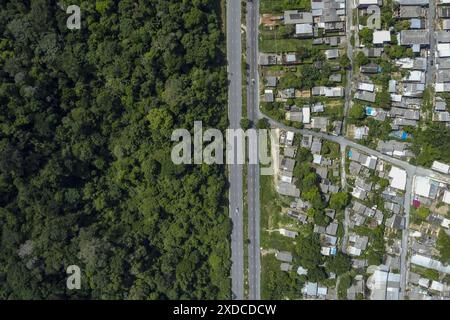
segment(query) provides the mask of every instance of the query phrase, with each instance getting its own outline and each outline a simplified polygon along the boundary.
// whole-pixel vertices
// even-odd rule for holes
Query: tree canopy
[[[226,126],[226,97],[227,79],[224,54],[224,36],[221,30],[221,14],[216,1],[137,0],[71,1],[80,5],[82,13],[81,30],[68,30],[66,26],[67,14],[59,6],[66,8],[70,1],[35,0],[31,1],[2,1],[0,5],[1,54],[0,59],[0,98],[2,109],[0,116],[0,240],[0,299],[66,299],[70,298],[115,299],[229,299],[229,242],[230,224],[227,212],[225,168],[221,166],[175,166],[170,158],[172,128],[192,128],[194,119],[223,130]],[[82,290],[66,290],[66,267],[77,264],[82,270]]]

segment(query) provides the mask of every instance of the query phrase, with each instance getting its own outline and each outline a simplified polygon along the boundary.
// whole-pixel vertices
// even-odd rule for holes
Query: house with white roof
[[[361,90],[365,91],[374,92],[375,88],[374,84],[368,83],[359,83],[358,85],[358,89]]]
[[[390,186],[393,188],[404,191],[406,188],[406,186],[407,174],[405,170],[395,167],[392,167],[389,173],[390,182]]]
[[[373,44],[376,45],[382,45],[386,43],[390,43],[391,41],[391,36],[390,31],[382,30],[380,31],[374,31],[373,34]]]
[[[439,172],[446,174],[449,174],[450,172],[450,166],[444,163],[436,161],[434,161],[432,165],[432,169]]]

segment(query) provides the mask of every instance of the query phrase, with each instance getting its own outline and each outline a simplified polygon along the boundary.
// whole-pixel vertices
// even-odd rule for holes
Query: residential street
[[[273,127],[291,131],[304,135],[310,135],[339,144],[341,153],[341,182],[343,190],[347,188],[346,174],[345,170],[346,148],[351,147],[380,159],[405,170],[407,174],[407,178],[404,207],[406,223],[406,229],[402,233],[402,249],[400,259],[400,299],[404,299],[406,288],[408,272],[408,232],[410,207],[412,202],[413,192],[413,183],[416,175],[427,176],[439,181],[450,183],[450,177],[426,168],[415,166],[405,161],[389,156],[345,138],[346,118],[351,105],[352,96],[353,65],[353,47],[350,42],[352,34],[353,18],[354,0],[346,1],[347,49],[347,54],[351,62],[352,68],[348,69],[345,90],[345,103],[343,127],[343,135],[337,136],[311,130],[289,127],[261,113],[259,107],[258,41],[259,35],[259,0],[247,1],[246,32],[247,37],[246,56],[247,66],[246,70],[247,88],[247,117],[255,126],[259,118],[266,118]],[[260,299],[260,204],[259,165],[249,165],[247,181],[248,203],[248,271],[249,299],[254,300]],[[241,14],[240,1],[228,1],[227,26],[227,44],[230,74],[229,107],[230,127],[235,128],[240,126],[242,103],[241,44],[240,35]],[[243,299],[243,244],[247,239],[243,239],[242,230],[242,205],[243,201],[242,178],[242,166],[235,165],[230,167],[230,211],[233,221],[232,248],[232,286],[235,299]],[[433,21],[435,17],[435,2],[430,2],[427,26],[430,31],[430,54],[428,58],[428,71],[426,75],[426,82],[428,87],[432,86],[436,69],[434,52],[436,45],[436,41]],[[348,213],[344,220],[343,252],[346,248],[348,224]]]
[[[429,31],[429,36],[430,46],[429,53],[427,61],[426,86],[429,87],[433,87],[434,78],[436,71],[435,57],[436,43],[435,22],[436,10],[435,1],[429,1],[429,7],[427,19],[427,28]]]
[[[346,131],[346,121],[349,109],[350,110],[352,97],[351,93],[352,89],[353,73],[353,47],[350,40],[352,34],[351,27],[353,26],[352,11],[354,7],[354,0],[346,0],[346,21],[347,55],[350,60],[351,67],[346,74],[347,79],[346,80],[345,93],[344,116],[342,128],[343,135]]]
[[[446,175],[438,173],[430,169],[415,166],[405,161],[391,157],[347,139],[342,136],[335,136],[324,133],[306,129],[299,129],[287,126],[265,115],[261,114],[261,116],[267,119],[272,126],[295,132],[304,135],[311,135],[319,138],[337,143],[343,147],[351,147],[364,152],[369,155],[373,155],[385,161],[405,170],[406,170],[407,174],[413,176],[415,175],[428,176],[436,180],[441,181],[446,183],[450,183],[450,177]]]
[[[228,96],[228,112],[230,128],[235,129],[240,127],[240,123],[242,112],[242,89],[241,48],[241,1],[227,0],[227,51],[228,65],[229,89]],[[231,248],[232,269],[231,267],[232,293],[232,299],[244,300],[244,290],[243,235],[243,165],[231,164],[229,167],[229,204],[230,216],[232,221]]]
[[[249,164],[248,169],[247,185],[248,189],[248,233],[249,239],[248,250],[249,300],[260,300],[260,236],[260,216],[259,177],[260,171],[259,164]],[[259,113],[259,88],[258,65],[258,37],[259,15],[259,1],[255,0],[247,3],[247,63],[249,66],[247,72],[247,112],[248,118],[255,126],[257,122]]]

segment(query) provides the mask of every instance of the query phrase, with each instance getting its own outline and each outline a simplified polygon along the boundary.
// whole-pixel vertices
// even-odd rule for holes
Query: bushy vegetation
[[[171,144],[170,137],[173,127],[191,128],[194,120],[201,120],[205,125],[226,128],[226,92],[227,84],[224,54],[224,37],[220,28],[219,2],[208,0],[186,1],[164,0],[140,1],[129,0],[89,1],[70,1],[82,6],[82,29],[71,31],[66,28],[67,15],[54,0],[2,1],[0,5],[0,25],[2,52],[0,59],[0,98],[2,109],[0,116],[0,235],[0,299],[225,299],[229,298],[229,239],[230,225],[225,204],[226,182],[223,166],[175,166],[170,159]],[[66,290],[66,266],[79,265],[82,271],[82,289],[71,291]],[[69,1],[59,1],[60,5],[67,6]]]

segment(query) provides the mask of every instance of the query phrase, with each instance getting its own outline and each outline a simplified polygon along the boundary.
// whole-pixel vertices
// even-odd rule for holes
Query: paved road
[[[402,231],[402,248],[400,258],[400,294],[400,299],[403,300],[405,296],[407,284],[408,272],[409,268],[408,257],[409,225],[410,215],[410,211],[412,200],[412,193],[414,176],[414,172],[408,172],[404,204],[405,224],[405,230]]]
[[[353,70],[353,47],[350,40],[352,33],[351,28],[353,25],[353,16],[352,11],[354,7],[354,0],[346,0],[346,28],[347,54],[350,60],[351,68],[347,71],[346,76],[345,98],[344,111],[344,115],[342,131],[345,136],[346,129],[346,125],[348,112],[351,106],[352,95],[351,90],[352,90]]]
[[[240,127],[240,123],[242,112],[242,90],[241,47],[241,5],[240,1],[232,0],[227,0],[227,48],[228,70],[229,85],[228,98],[228,112],[230,128],[235,129]],[[231,269],[232,289],[232,299],[244,300],[244,290],[243,233],[243,166],[236,164],[231,164],[229,167],[229,181],[230,185],[229,194],[229,204],[230,216],[233,224],[231,238],[231,255],[232,265]]]
[[[406,288],[408,272],[408,235],[409,217],[412,198],[413,183],[415,176],[428,176],[439,181],[446,183],[450,183],[450,176],[441,174],[426,168],[415,166],[405,161],[394,158],[349,140],[342,136],[334,136],[323,133],[305,129],[298,129],[287,126],[275,120],[263,115],[264,118],[268,119],[269,123],[273,126],[296,132],[303,135],[307,134],[340,144],[341,152],[347,147],[351,147],[364,152],[369,155],[373,155],[385,161],[405,170],[407,173],[407,180],[404,205],[406,229],[402,233],[402,247],[400,259],[401,266],[400,295],[400,299],[404,299]],[[345,153],[340,155],[345,157]],[[345,236],[343,242],[345,245]]]
[[[346,0],[346,27],[347,49],[347,54],[350,60],[351,66],[346,75],[347,77],[345,92],[344,118],[343,120],[342,133],[344,136],[346,132],[347,120],[348,112],[351,106],[352,94],[353,66],[353,47],[350,40],[352,33],[351,29],[353,25],[353,16],[352,11],[354,7],[354,0]],[[347,190],[346,170],[345,172],[346,147],[342,144],[340,145],[341,157],[341,186],[343,190]],[[349,215],[346,209],[343,224],[344,230],[344,234],[342,244],[342,250],[345,254],[348,239],[348,235]]]
[[[341,145],[341,147],[351,147],[364,152],[369,155],[373,155],[385,161],[405,170],[412,176],[417,175],[424,176],[428,176],[436,180],[447,183],[450,183],[450,176],[438,173],[430,169],[415,166],[405,161],[386,155],[350,140],[349,140],[342,136],[336,136],[324,133],[306,129],[299,129],[288,126],[273,119],[261,113],[262,117],[266,118],[271,125],[276,127],[306,135],[312,135],[319,138],[337,143]]]
[[[427,18],[426,27],[429,31],[430,53],[428,56],[427,62],[426,85],[428,87],[432,86],[434,80],[434,76],[436,71],[435,60],[436,39],[435,28],[435,23],[436,23],[435,19],[436,11],[435,1],[431,0],[429,3],[429,8]]]
[[[414,177],[417,172],[420,175],[428,175],[429,172],[421,170],[425,168],[418,168],[414,167],[407,170],[407,181],[404,206],[405,222],[405,230],[402,231],[402,248],[400,258],[400,271],[401,275],[400,280],[400,299],[404,299],[407,287],[407,281],[409,270],[409,261],[408,253],[410,209],[411,207],[413,194],[412,193]],[[435,14],[436,12],[435,1],[429,1],[429,8],[427,18],[426,27],[429,31],[430,53],[427,57],[426,87],[432,87],[434,82],[436,69],[435,62],[435,50],[436,46],[435,25]]]
[[[259,164],[249,164],[248,171],[247,185],[248,189],[248,231],[249,241],[248,248],[248,259],[249,267],[248,272],[249,278],[249,300],[260,300],[260,272],[261,268],[260,263],[260,200],[259,192],[260,184],[259,185],[260,171]],[[247,63],[249,66],[247,73],[247,115],[249,120],[256,124],[259,116],[259,85],[258,62],[258,37],[259,15],[259,0],[254,0],[251,2],[247,2]]]

